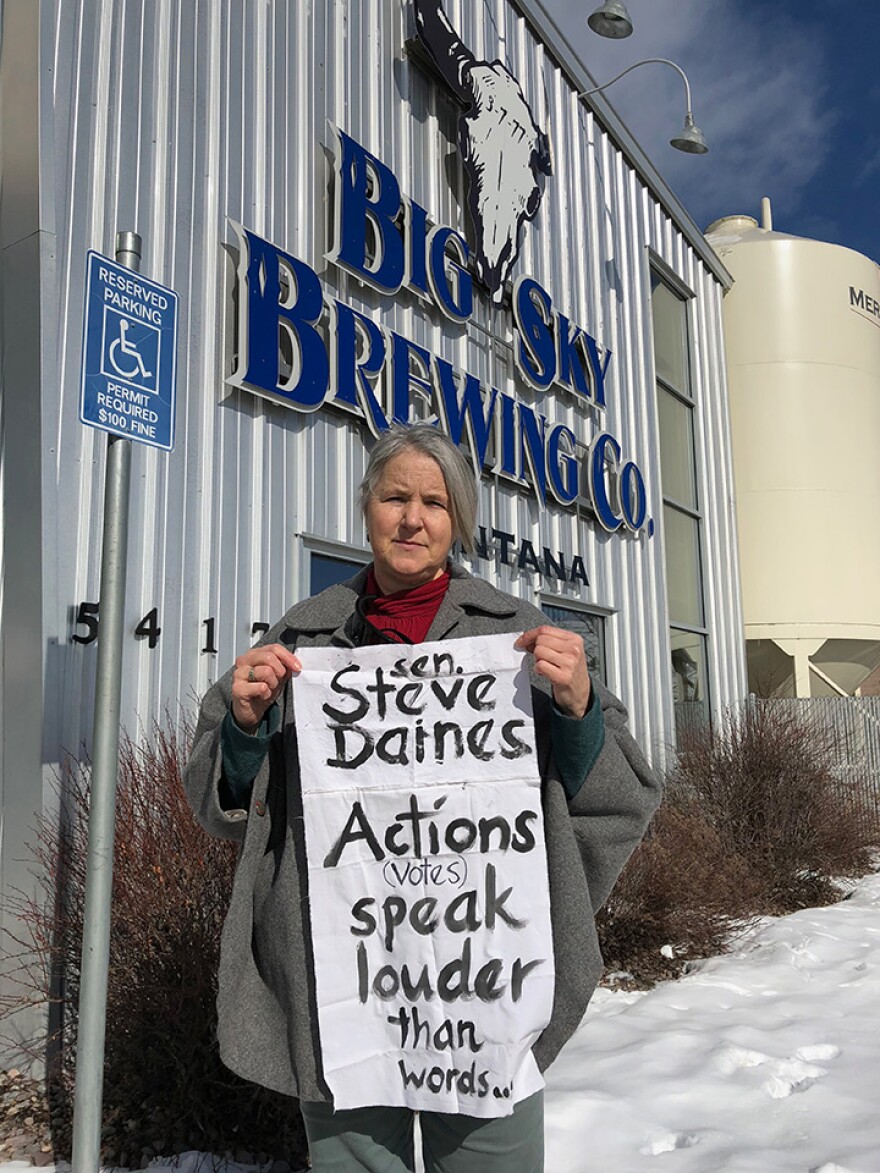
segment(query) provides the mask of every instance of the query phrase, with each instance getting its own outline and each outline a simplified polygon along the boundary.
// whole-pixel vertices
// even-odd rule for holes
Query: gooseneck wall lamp
[[[686,101],[685,123],[681,132],[670,140],[670,145],[676,149],[687,153],[698,154],[705,154],[709,149],[702,131],[695,125],[692,110],[690,86],[684,70],[674,62],[667,59],[651,58],[634,63],[610,80],[602,85],[578,94],[578,98],[587,97],[606,89],[635,69],[647,64],[662,64],[672,67],[681,77],[685,87]]]
[[[625,5],[621,0],[607,0],[590,15],[587,22],[592,31],[601,36],[613,39],[620,39],[630,36],[633,31],[633,25]]]

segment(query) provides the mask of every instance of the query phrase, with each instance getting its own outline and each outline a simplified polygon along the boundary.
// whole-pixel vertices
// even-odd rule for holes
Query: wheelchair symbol
[[[119,337],[111,343],[108,356],[110,362],[120,377],[130,380],[138,376],[144,380],[151,378],[152,372],[147,369],[142,356],[136,344],[128,340],[127,336],[130,323],[122,317],[119,323]],[[121,362],[117,356],[122,356]]]
[[[101,340],[100,373],[112,380],[122,380],[154,395],[159,393],[158,380],[163,368],[161,361],[161,331],[149,322],[137,321],[105,305]]]

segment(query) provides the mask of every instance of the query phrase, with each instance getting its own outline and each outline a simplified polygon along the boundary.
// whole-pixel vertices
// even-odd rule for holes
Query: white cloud
[[[757,216],[761,196],[768,195],[779,208],[798,209],[809,181],[819,172],[829,152],[830,132],[839,115],[828,107],[829,63],[816,29],[780,15],[773,7],[744,5],[733,0],[627,0],[636,31],[630,39],[615,42],[595,36],[586,26],[586,17],[599,0],[543,0],[599,84],[644,57],[672,58],[686,71],[691,84],[695,120],[707,137],[711,153],[700,157],[682,155],[668,147],[668,139],[683,126],[684,102],[683,84],[671,69],[647,65],[618,82],[605,95],[701,227],[721,215],[743,212]],[[775,12],[773,29],[768,32],[766,16]]]

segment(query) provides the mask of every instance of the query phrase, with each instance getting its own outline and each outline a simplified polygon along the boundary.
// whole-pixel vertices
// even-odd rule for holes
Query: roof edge
[[[586,99],[599,122],[652,191],[705,264],[726,290],[732,287],[734,279],[712,248],[703,233],[645,153],[623,121],[600,93]],[[540,0],[510,0],[527,20],[553,55],[578,93],[594,88],[598,84],[580,60],[573,47]]]

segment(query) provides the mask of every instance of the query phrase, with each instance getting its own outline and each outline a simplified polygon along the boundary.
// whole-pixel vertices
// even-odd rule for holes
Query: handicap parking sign
[[[173,447],[175,418],[175,382],[178,297],[173,291],[95,252],[89,250],[87,276],[80,413],[82,422],[120,436],[169,451]]]

